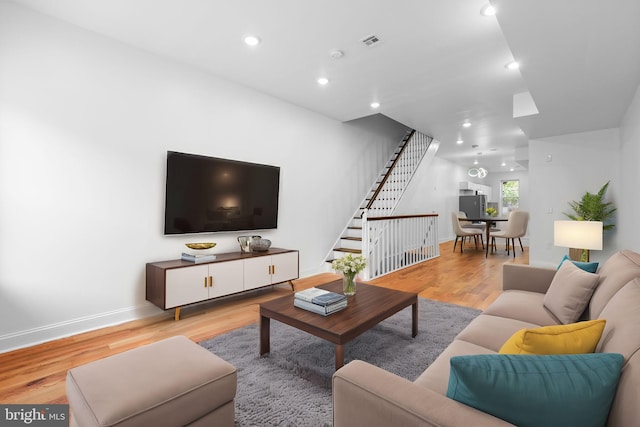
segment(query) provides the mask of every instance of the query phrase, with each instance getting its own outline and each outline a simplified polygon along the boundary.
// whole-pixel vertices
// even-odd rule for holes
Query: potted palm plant
[[[612,229],[615,225],[612,218],[616,209],[611,202],[604,202],[604,196],[610,183],[608,180],[595,195],[587,191],[579,201],[570,201],[569,205],[575,213],[564,213],[564,215],[573,220],[578,221],[597,221],[603,223],[603,230],[607,230]],[[576,249],[581,251],[581,259],[588,259],[588,251],[580,249]]]

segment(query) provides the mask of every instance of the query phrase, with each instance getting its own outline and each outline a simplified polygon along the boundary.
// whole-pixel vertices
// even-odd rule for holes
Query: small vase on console
[[[254,240],[262,239],[261,238],[261,236],[238,236],[237,240],[240,246],[241,252],[242,253],[250,253],[251,251],[251,245]]]

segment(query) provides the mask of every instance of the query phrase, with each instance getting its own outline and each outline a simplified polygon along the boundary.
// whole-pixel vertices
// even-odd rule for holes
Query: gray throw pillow
[[[565,324],[572,323],[578,320],[586,308],[593,293],[599,281],[599,275],[582,270],[571,262],[564,262],[557,271],[545,296],[543,301],[544,307],[548,309],[561,323]]]

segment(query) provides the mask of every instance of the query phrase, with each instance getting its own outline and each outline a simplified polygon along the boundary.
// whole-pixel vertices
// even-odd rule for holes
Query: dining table
[[[459,218],[460,221],[475,222],[484,222],[485,224],[486,237],[485,256],[486,257],[488,256],[490,243],[490,231],[491,227],[495,225],[499,222],[503,222],[508,221],[508,217],[488,216],[474,216],[463,218]]]

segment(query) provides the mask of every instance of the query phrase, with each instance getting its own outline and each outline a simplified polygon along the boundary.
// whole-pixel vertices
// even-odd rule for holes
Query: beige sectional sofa
[[[512,426],[508,422],[446,397],[450,372],[450,358],[461,355],[496,354],[504,343],[520,329],[554,325],[562,323],[544,306],[545,296],[556,274],[556,269],[535,267],[524,265],[504,264],[503,269],[503,291],[496,301],[466,327],[437,359],[413,383],[362,361],[353,361],[336,372],[333,378],[333,394],[334,426],[389,426],[393,425],[412,426]],[[598,283],[580,320],[606,318],[606,325],[595,352],[620,354],[625,358],[607,421],[607,427],[640,426],[640,254],[624,249],[612,256],[598,268]],[[428,339],[428,332],[422,332],[416,339]]]

